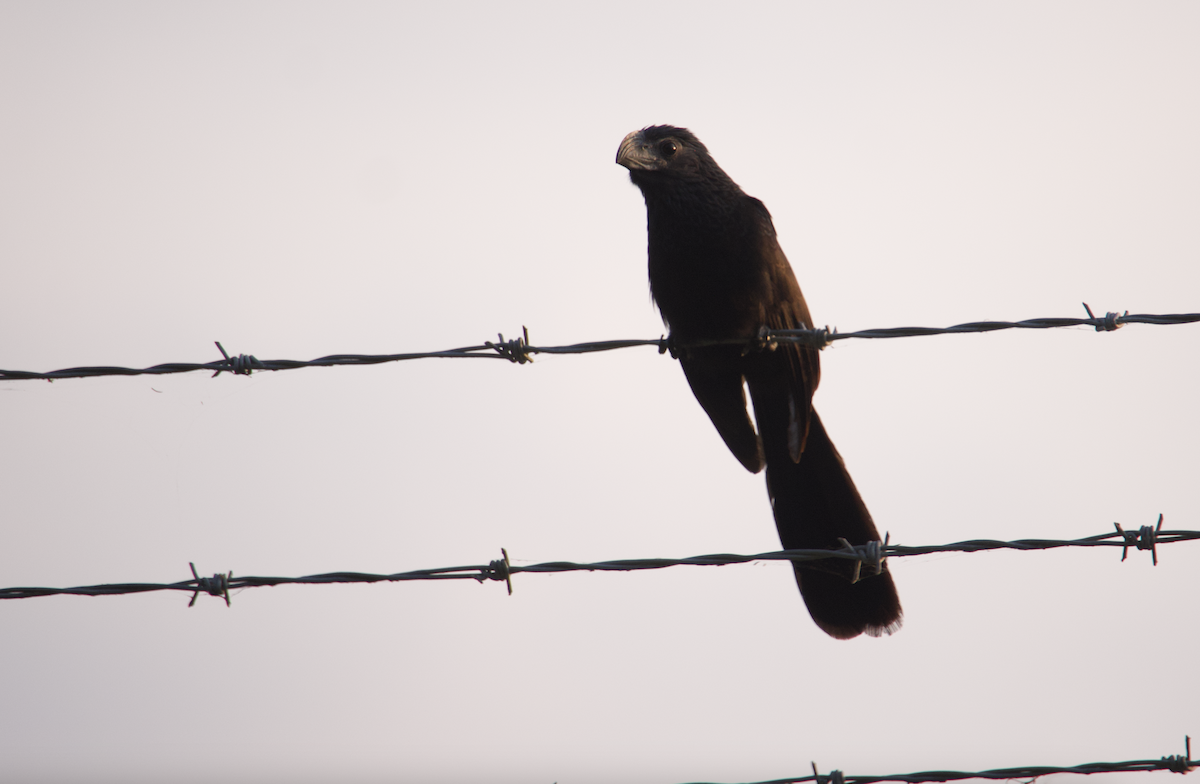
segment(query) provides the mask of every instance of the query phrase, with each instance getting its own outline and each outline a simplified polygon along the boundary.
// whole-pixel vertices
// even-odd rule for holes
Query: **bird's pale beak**
[[[628,134],[623,140],[618,151],[616,162],[630,170],[653,170],[658,168],[658,161],[651,146],[646,140],[642,131],[635,131]]]

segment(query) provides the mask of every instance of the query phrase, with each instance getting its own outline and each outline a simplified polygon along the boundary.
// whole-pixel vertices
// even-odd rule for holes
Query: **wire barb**
[[[815,762],[810,762],[813,773],[811,780],[818,784],[844,784],[844,773],[840,770],[834,769],[827,775],[820,774]]]
[[[1162,760],[1168,771],[1179,773],[1186,774],[1196,767],[1197,763],[1192,761],[1190,747],[1190,736],[1185,736],[1185,755],[1174,755],[1164,756]]]
[[[195,590],[188,605],[189,608],[195,605],[196,600],[201,591],[213,596],[223,597],[227,607],[231,606],[229,594],[229,582],[232,578],[232,571],[225,574],[217,573],[210,577],[200,577],[192,561],[188,563],[194,578]]]
[[[1129,315],[1127,309],[1122,316],[1114,312],[1108,312],[1103,319],[1097,319],[1086,302],[1083,305],[1088,314],[1089,320],[1096,322],[1093,326],[1097,332],[1110,331],[1114,331],[1125,325],[1120,320]]]
[[[485,342],[485,346],[494,350],[502,357],[516,364],[523,364],[533,361],[530,352],[528,329],[523,326],[523,336],[506,342],[502,334],[498,334],[499,343]]]
[[[860,581],[862,562],[859,558],[861,555],[856,547],[843,537],[837,538],[843,548],[838,552],[845,552],[855,556],[855,560],[851,577],[850,582],[854,584]]]
[[[845,538],[839,536],[838,540],[843,548],[837,552],[843,552],[851,555],[855,560],[850,582],[855,584],[861,580],[861,568],[865,565],[871,568],[874,575],[878,576],[882,571],[886,558],[885,554],[890,537],[890,533],[885,533],[885,539],[883,543],[873,540],[861,545],[853,545]]]
[[[513,590],[511,578],[512,569],[507,552],[505,548],[501,548],[503,558],[491,561],[487,567],[483,568],[477,578],[481,583],[487,580],[504,581],[507,586],[508,595],[512,596]]]
[[[254,369],[264,369],[259,360],[253,355],[240,354],[236,357],[230,357],[219,341],[214,341],[224,358],[222,365],[211,376],[215,377],[227,371],[237,375],[250,375]]]
[[[1114,522],[1117,531],[1123,539],[1122,554],[1122,562],[1126,560],[1129,546],[1133,546],[1140,550],[1151,550],[1152,564],[1157,567],[1157,552],[1156,548],[1163,523],[1163,514],[1160,513],[1156,527],[1142,526],[1137,532],[1125,531],[1119,523]]]

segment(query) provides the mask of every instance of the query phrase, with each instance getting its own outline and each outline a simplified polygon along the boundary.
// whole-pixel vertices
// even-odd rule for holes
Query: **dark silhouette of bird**
[[[810,346],[761,340],[762,331],[813,328],[810,313],[791,267],[778,242],[770,214],[761,201],[749,196],[723,171],[696,136],[683,127],[653,126],[630,133],[621,143],[616,159],[641,191],[646,203],[650,287],[693,393],[736,458],[752,473],[766,468],[766,483],[778,532],[784,549],[840,549],[844,540],[857,546],[880,538],[874,522],[811,402],[820,377],[818,350]],[[854,581],[854,562],[842,558],[793,563],[797,584],[813,619],[824,632],[838,639],[894,633],[902,623],[902,611],[890,572],[862,568],[862,578]],[[747,409],[745,388],[749,388],[757,431]],[[708,341],[727,341],[721,345],[698,345]]]

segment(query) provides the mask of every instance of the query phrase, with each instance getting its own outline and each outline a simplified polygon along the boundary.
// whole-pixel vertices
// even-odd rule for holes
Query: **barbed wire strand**
[[[828,774],[819,774],[815,763],[812,764],[813,774],[809,776],[761,781],[752,784],[802,784],[810,781],[816,784],[874,784],[878,782],[906,782],[910,784],[929,782],[944,782],[968,779],[1026,779],[1031,780],[1042,776],[1061,773],[1087,775],[1103,773],[1166,771],[1185,774],[1200,765],[1200,761],[1191,759],[1190,737],[1185,736],[1185,755],[1169,755],[1156,760],[1135,760],[1120,762],[1098,762],[1066,767],[1052,766],[1034,766],[998,769],[973,772],[949,771],[930,771],[879,776],[848,775],[839,770],[835,770]]]
[[[192,593],[191,607],[200,593],[220,597],[229,605],[231,591],[249,588],[299,584],[367,583],[425,580],[449,580],[504,581],[512,594],[512,575],[522,573],[546,573],[654,570],[678,566],[718,566],[763,561],[788,561],[797,562],[832,559],[857,561],[854,580],[863,564],[877,574],[887,558],[915,556],[941,552],[977,552],[991,550],[1042,550],[1069,547],[1121,547],[1123,562],[1130,548],[1150,551],[1157,566],[1157,546],[1200,539],[1200,531],[1162,529],[1163,518],[1160,514],[1157,526],[1143,526],[1135,531],[1125,531],[1117,522],[1115,532],[1072,540],[1026,539],[1012,541],[973,540],[941,545],[905,546],[876,541],[861,545],[851,545],[843,540],[842,550],[800,549],[774,551],[752,555],[710,554],[677,559],[661,558],[630,559],[585,563],[561,561],[524,565],[512,565],[506,550],[502,549],[502,557],[487,564],[426,569],[390,574],[335,572],[298,577],[236,576],[229,572],[201,578],[191,563],[193,579],[172,583],[117,583],[63,588],[41,587],[16,587],[0,589],[0,599],[21,599],[55,595],[77,595],[92,596],[132,594],[159,591],[179,591]]]
[[[508,341],[500,334],[497,342],[487,341],[483,344],[439,351],[374,355],[360,354],[337,354],[306,361],[281,359],[263,360],[248,354],[231,355],[217,342],[222,359],[205,363],[167,363],[145,368],[106,366],[78,367],[47,372],[0,370],[0,380],[48,380],[105,376],[160,375],[212,370],[214,377],[223,372],[249,376],[254,371],[276,371],[310,367],[361,366],[427,358],[456,358],[501,359],[520,364],[531,362],[534,354],[587,354],[643,346],[655,346],[661,353],[699,346],[748,344],[742,339],[707,341],[677,345],[669,338],[595,341],[562,346],[534,346],[529,343],[528,330],[524,328],[522,336]],[[1045,329],[1091,325],[1097,331],[1112,331],[1130,323],[1172,325],[1200,322],[1200,313],[1153,315],[1108,312],[1105,317],[1095,317],[1085,302],[1089,318],[1040,318],[1015,322],[993,321],[972,322],[943,328],[909,327],[873,329],[842,333],[832,329],[762,331],[749,345],[767,349],[778,343],[799,343],[823,348],[839,339],[881,339],[949,334],[978,333],[1010,329]]]

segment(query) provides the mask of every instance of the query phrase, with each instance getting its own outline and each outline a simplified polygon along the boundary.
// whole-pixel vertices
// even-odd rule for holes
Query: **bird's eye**
[[[678,146],[674,141],[666,140],[661,143],[659,147],[660,152],[664,158],[671,158],[678,150]]]

